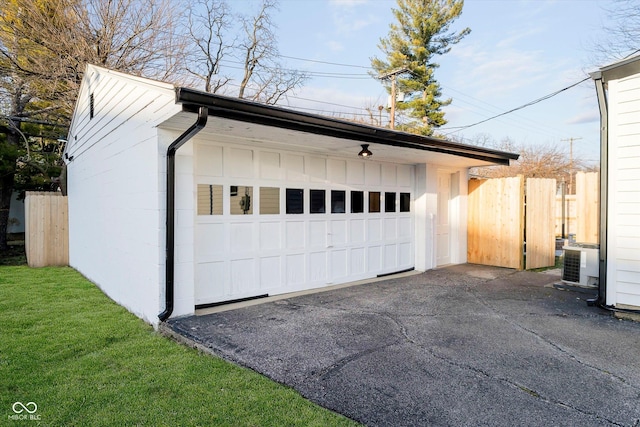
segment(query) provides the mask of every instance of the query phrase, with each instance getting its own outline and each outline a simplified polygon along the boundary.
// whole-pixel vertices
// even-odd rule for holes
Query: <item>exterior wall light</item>
[[[364,158],[368,158],[372,156],[374,154],[368,149],[369,145],[370,144],[363,144],[361,145],[362,149],[358,154],[359,157]]]

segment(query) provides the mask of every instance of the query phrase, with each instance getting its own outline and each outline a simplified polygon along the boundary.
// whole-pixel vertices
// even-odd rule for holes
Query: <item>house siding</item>
[[[157,323],[157,313],[161,311],[160,296],[160,284],[164,283],[163,269],[164,233],[164,217],[158,213],[164,198],[158,162],[148,160],[159,158],[155,122],[180,110],[175,104],[172,86],[139,82],[129,76],[125,79],[116,73],[89,66],[79,95],[66,153],[69,157],[68,170],[70,264],[95,283],[110,297],[150,323]],[[89,103],[93,94],[93,109]]]
[[[640,73],[631,76],[614,80],[608,81],[609,113],[609,135],[608,140],[609,169],[610,173],[608,187],[609,202],[608,209],[608,255],[606,304],[615,306],[619,305],[640,307],[640,170],[638,166],[640,162]]]

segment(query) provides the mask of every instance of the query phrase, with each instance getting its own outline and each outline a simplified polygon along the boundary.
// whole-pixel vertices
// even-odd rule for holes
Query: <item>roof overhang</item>
[[[640,74],[640,55],[635,55],[635,56],[616,62],[606,66],[602,67],[597,71],[590,73],[591,79],[597,80],[601,79],[605,82],[622,78],[637,74]]]
[[[210,120],[199,136],[203,138],[208,136],[218,141],[232,141],[240,145],[258,145],[281,148],[297,149],[324,154],[356,156],[361,144],[368,143],[377,160],[404,163],[432,163],[458,167],[484,166],[498,164],[505,165],[518,158],[518,154],[510,153],[433,138],[355,123],[323,116],[294,111],[284,108],[178,87],[176,91],[176,102],[182,105],[182,113],[163,123],[162,127],[179,129],[190,123],[201,105],[208,108]]]

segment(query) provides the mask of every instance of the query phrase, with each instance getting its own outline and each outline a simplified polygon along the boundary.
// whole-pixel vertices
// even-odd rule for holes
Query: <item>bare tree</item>
[[[635,0],[615,0],[604,8],[610,19],[610,23],[604,28],[607,35],[607,39],[596,43],[594,49],[598,55],[595,62],[609,62],[616,59],[620,59],[638,52],[640,49],[640,4]]]
[[[137,0],[51,0],[44,2],[33,0],[22,0],[18,2],[3,0],[6,19],[3,24],[1,53],[10,65],[11,71],[20,74],[29,81],[41,80],[38,98],[63,103],[69,112],[73,107],[86,62],[113,69],[165,80],[176,76],[184,57],[182,40],[173,29],[178,11],[170,0],[148,0],[144,2]],[[11,45],[7,40],[18,40],[21,46]]]
[[[481,147],[494,148],[498,148],[500,145],[496,143],[496,141],[490,134],[486,133],[476,133],[473,137],[469,138],[464,137],[453,134],[445,136],[440,136],[441,138],[446,139],[463,144],[472,145]],[[502,144],[502,148],[511,139],[505,138]]]
[[[288,93],[302,86],[308,77],[305,73],[295,70],[284,69],[278,61],[279,54],[275,34],[275,26],[271,19],[271,13],[277,9],[277,0],[263,0],[257,13],[253,16],[241,18],[242,26],[245,38],[238,45],[243,68],[243,75],[238,94],[239,98],[247,98],[269,104],[275,104]]]
[[[475,168],[470,172],[474,175],[486,178],[494,178],[507,177],[521,175],[525,177],[538,178],[554,178],[559,182],[564,181],[568,183],[570,180],[570,171],[576,172],[585,169],[584,161],[575,158],[571,160],[564,147],[557,145],[546,144],[530,145],[520,145],[507,138],[502,141],[499,148],[505,151],[516,152],[520,154],[519,160],[514,161],[508,166],[495,166],[479,168]]]
[[[283,69],[280,64],[275,64],[272,68],[268,69],[260,70],[256,73],[254,81],[255,87],[254,93],[251,99],[267,104],[275,105],[287,94],[302,86],[302,85],[308,78],[305,73],[295,70],[291,70]]]
[[[86,62],[114,69],[165,80],[174,76],[181,67],[183,47],[173,28],[177,11],[171,0],[86,0],[0,0],[0,95],[4,102],[0,103],[0,128],[5,129],[0,139],[0,250],[6,249],[6,234],[11,196],[19,174],[50,172],[52,166],[60,167],[61,161],[56,159],[57,165],[47,164],[40,158],[35,158],[29,149],[34,137],[45,137],[41,129],[35,135],[32,124],[38,124],[49,129],[58,129],[58,136],[67,133],[61,129],[68,126]],[[54,135],[48,135],[51,140],[58,141]]]
[[[188,7],[188,32],[194,44],[193,65],[186,64],[186,70],[198,78],[204,81],[204,91],[212,93],[216,93],[231,81],[231,77],[224,76],[220,74],[221,63],[234,47],[235,40],[228,40],[229,33],[232,23],[232,14],[225,0],[198,0]]]
[[[82,22],[84,26],[81,35],[86,44],[85,49],[84,62],[89,62],[112,69],[123,71],[161,80],[174,80],[179,74],[184,62],[185,41],[178,32],[176,24],[180,19],[180,12],[177,8],[177,3],[170,0],[84,0],[86,6],[78,9],[78,15],[83,16]]]

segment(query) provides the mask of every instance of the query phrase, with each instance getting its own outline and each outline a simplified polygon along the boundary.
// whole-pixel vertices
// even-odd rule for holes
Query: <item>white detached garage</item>
[[[365,279],[411,269],[426,270],[441,265],[466,262],[467,175],[469,167],[507,163],[517,155],[317,116],[173,86],[88,65],[79,94],[65,155],[68,167],[70,239],[70,264],[102,288],[110,297],[153,325],[170,316],[192,315],[197,308]]]

